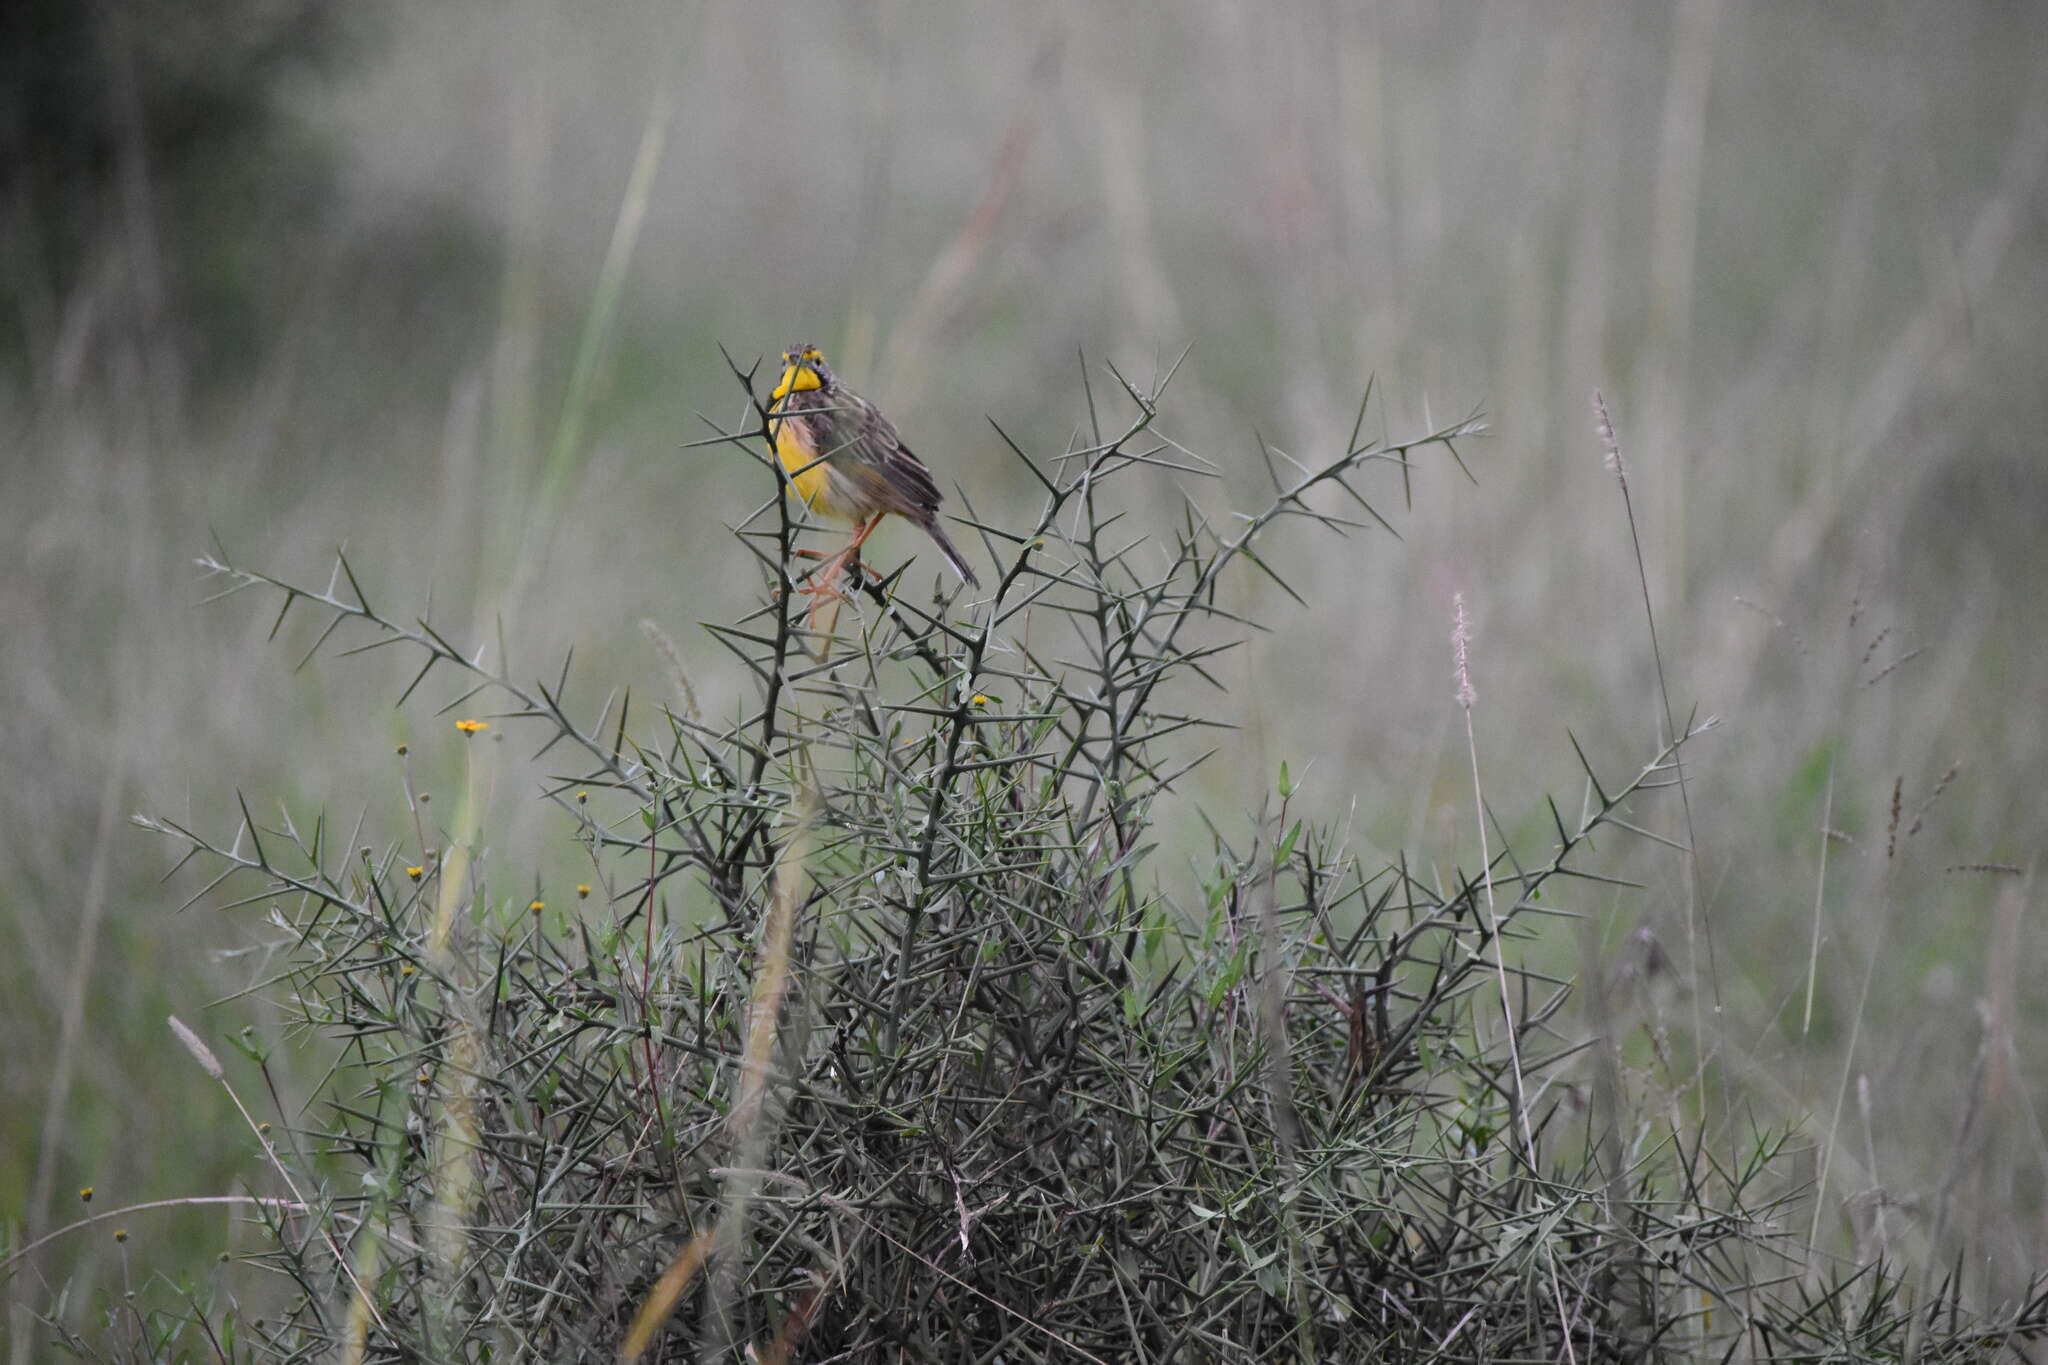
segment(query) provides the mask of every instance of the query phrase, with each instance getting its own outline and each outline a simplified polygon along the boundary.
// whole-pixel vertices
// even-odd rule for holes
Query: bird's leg
[[[864,542],[879,524],[885,514],[877,514],[858,530],[843,553],[845,560],[853,565],[857,573],[873,573],[865,565],[860,556],[860,551]]]
[[[878,525],[882,517],[878,514],[860,526],[844,547],[823,561],[812,577],[813,581],[804,590],[809,593],[838,595],[834,586],[838,577],[849,561],[857,560],[859,549]]]
[[[802,591],[812,597],[809,624],[815,630],[818,616],[827,601],[845,601],[845,596],[836,586],[837,579],[849,560],[856,561],[861,546],[883,518],[878,514],[860,527],[846,546],[823,562]]]

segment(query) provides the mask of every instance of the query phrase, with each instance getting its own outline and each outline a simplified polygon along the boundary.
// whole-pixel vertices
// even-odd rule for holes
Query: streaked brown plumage
[[[974,572],[938,523],[937,514],[943,498],[929,469],[908,449],[895,428],[872,403],[839,384],[817,347],[804,343],[785,351],[783,373],[771,396],[771,429],[780,461],[789,472],[797,495],[820,514],[852,522],[857,529],[851,543],[819,574],[825,588],[885,515],[896,514],[925,530],[967,585],[979,586]]]

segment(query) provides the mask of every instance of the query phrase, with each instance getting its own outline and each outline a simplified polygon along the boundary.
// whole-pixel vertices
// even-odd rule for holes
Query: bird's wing
[[[931,520],[943,497],[929,469],[907,447],[892,424],[870,402],[847,395],[850,454],[854,457],[845,471],[876,493],[876,505],[886,506],[922,523]]]

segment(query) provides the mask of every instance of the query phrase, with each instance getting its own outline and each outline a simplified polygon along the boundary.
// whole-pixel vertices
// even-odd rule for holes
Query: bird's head
[[[797,391],[828,389],[833,385],[834,378],[820,350],[810,343],[798,343],[783,352],[784,369],[771,396],[779,400]]]

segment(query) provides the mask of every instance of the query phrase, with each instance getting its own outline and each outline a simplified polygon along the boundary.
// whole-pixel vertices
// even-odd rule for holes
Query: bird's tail
[[[979,588],[978,579],[962,554],[947,536],[934,517],[923,525],[951,566],[969,587]]]

